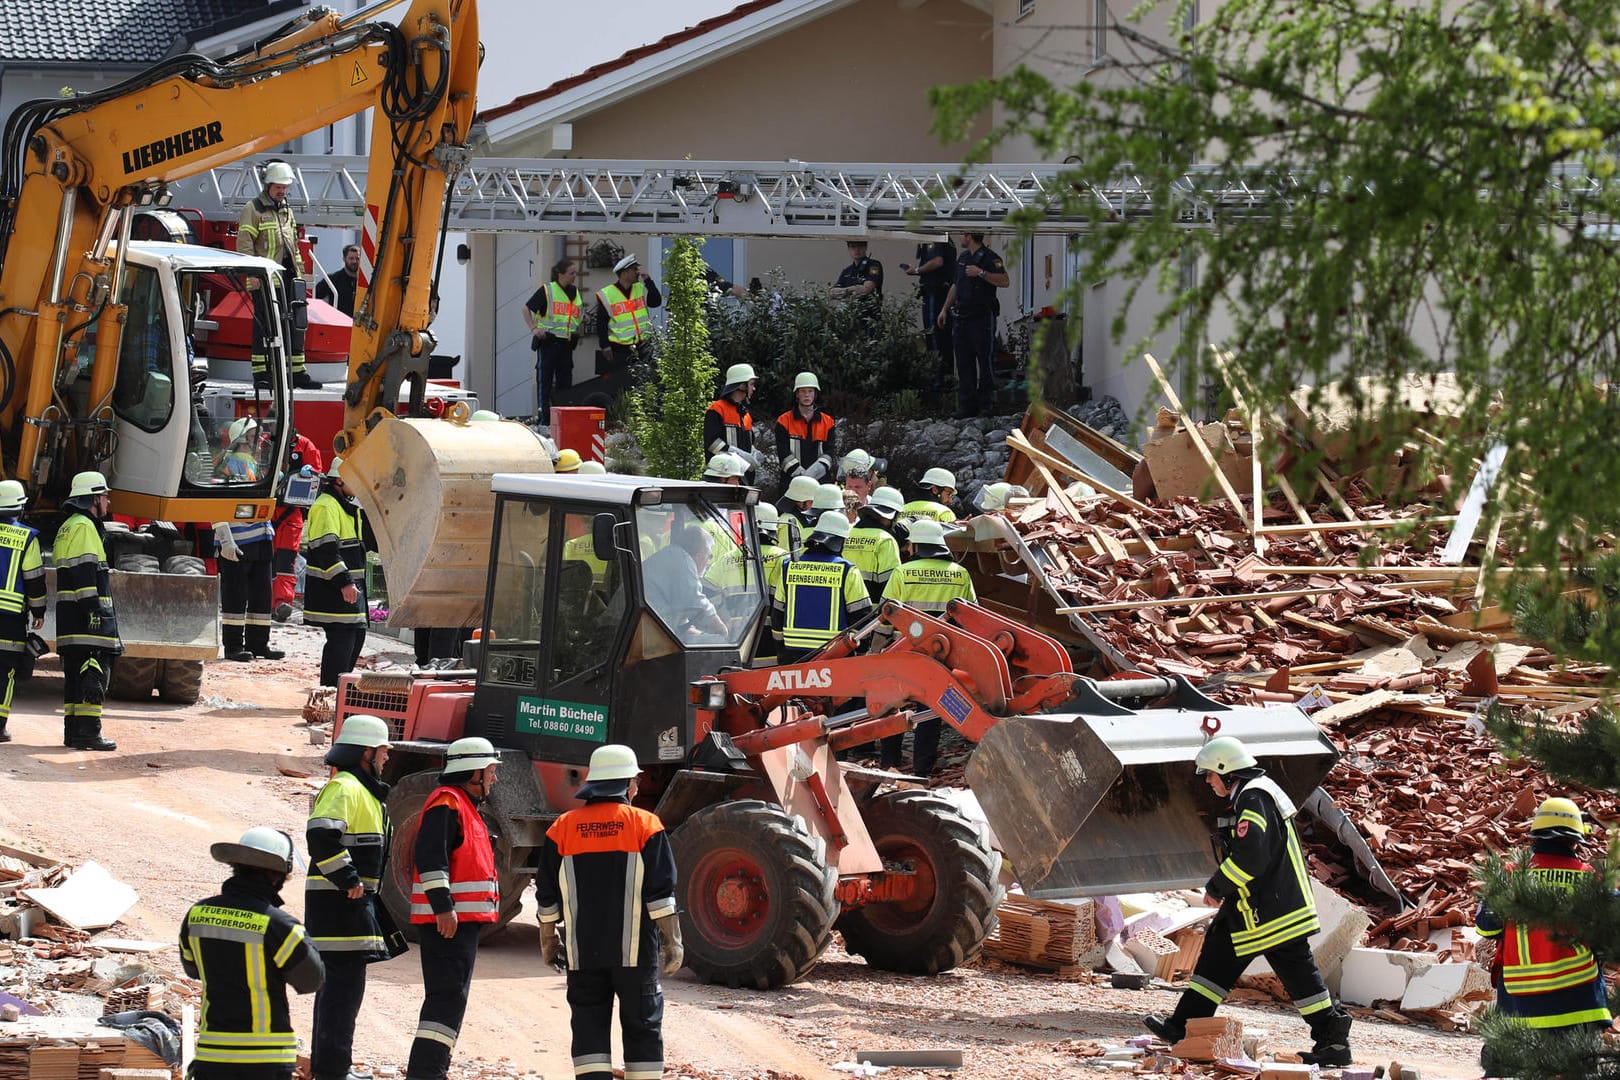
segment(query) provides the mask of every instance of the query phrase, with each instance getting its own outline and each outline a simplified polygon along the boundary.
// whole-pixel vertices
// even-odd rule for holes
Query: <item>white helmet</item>
[[[495,749],[489,740],[479,737],[464,737],[451,743],[446,751],[443,773],[475,772],[498,762],[499,758]]]
[[[905,504],[905,499],[900,491],[890,486],[880,486],[873,491],[869,497],[867,505],[878,509],[880,513],[885,512],[891,517],[901,511]]]
[[[109,489],[104,475],[98,471],[83,471],[76,474],[72,480],[69,495],[69,499],[74,499],[107,494]]]
[[[630,268],[639,266],[639,257],[633,254],[627,254],[616,262],[613,269],[615,274],[621,273]]]
[[[591,755],[586,782],[591,783],[599,781],[628,780],[635,778],[641,770],[634,750],[627,746],[618,744],[607,744],[597,748]]]
[[[339,478],[340,474],[339,470],[343,462],[343,457],[334,455],[329,465],[325,475],[330,478]]]
[[[294,865],[292,840],[285,832],[263,826],[248,829],[237,843],[220,842],[210,845],[210,855],[217,861],[235,866],[247,866],[290,875]]]
[[[491,422],[500,421],[504,418],[497,412],[486,409],[480,409],[475,411],[470,415],[469,420],[473,422]]]
[[[794,392],[807,387],[814,389],[820,393],[821,387],[818,378],[814,373],[806,371],[797,374],[794,383]]]
[[[974,499],[974,507],[982,512],[987,512],[1004,509],[1009,499],[1016,497],[1028,497],[1028,490],[1020,486],[1005,482],[999,482],[987,485],[980,489]]]
[[[722,480],[745,477],[749,464],[739,456],[727,451],[723,451],[714,455],[709,461],[703,474],[703,480]]]
[[[582,460],[579,465],[576,471],[577,475],[605,475],[607,471],[604,464],[593,460]]]
[[[1234,772],[1256,767],[1257,761],[1241,741],[1233,736],[1220,736],[1207,741],[1195,757],[1194,763],[1196,771],[1200,774],[1211,771],[1224,777]]]
[[[812,500],[812,509],[819,511],[831,511],[836,510],[842,512],[844,508],[843,491],[834,484],[818,483],[817,491]]]
[[[265,185],[274,184],[292,184],[295,179],[294,171],[289,163],[282,161],[272,161],[265,167],[264,176]]]
[[[878,461],[865,450],[857,448],[844,455],[840,460],[839,465],[840,475],[847,475],[868,476],[874,471]]]
[[[926,548],[939,549],[948,555],[948,548],[945,542],[945,533],[944,526],[936,520],[925,518],[918,518],[909,524],[909,541],[919,549]]]
[[[848,538],[852,530],[851,524],[843,512],[830,510],[821,514],[812,533],[812,540],[817,535],[834,538],[841,540]]]
[[[241,417],[231,423],[228,429],[228,443],[234,443],[251,437],[258,430],[258,422],[251,417]]]
[[[951,471],[938,467],[934,467],[927,470],[921,479],[921,485],[929,487],[936,487],[956,490],[956,479]]]
[[[810,476],[801,474],[792,478],[786,490],[785,497],[789,502],[800,503],[814,500],[821,485],[817,480]]]
[[[339,732],[334,741],[333,746],[357,746],[365,748],[372,748],[389,745],[393,739],[387,722],[374,715],[366,714],[353,714],[344,719]]]
[[[755,506],[755,521],[761,531],[769,530],[773,532],[780,526],[780,516],[778,510],[772,503],[762,502]]]
[[[739,389],[746,389],[748,383],[757,379],[757,374],[751,365],[744,363],[730,365],[725,373],[722,395],[727,394]]]
[[[21,511],[26,506],[26,492],[21,483],[14,480],[0,481],[0,512]]]

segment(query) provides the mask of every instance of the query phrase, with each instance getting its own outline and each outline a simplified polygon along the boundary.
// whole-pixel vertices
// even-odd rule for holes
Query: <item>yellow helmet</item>
[[[1531,825],[1532,834],[1562,835],[1576,837],[1587,834],[1589,829],[1577,804],[1568,798],[1560,797],[1549,797],[1540,804]]]
[[[577,472],[581,463],[581,458],[577,451],[570,449],[562,449],[559,454],[557,460],[554,464],[554,471],[560,473],[570,473]]]

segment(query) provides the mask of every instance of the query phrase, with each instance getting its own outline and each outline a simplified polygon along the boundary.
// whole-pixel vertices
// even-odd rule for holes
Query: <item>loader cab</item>
[[[688,703],[688,685],[695,679],[747,663],[765,627],[766,602],[753,511],[756,489],[625,476],[500,475],[494,478],[496,501],[479,675],[467,729],[542,760],[584,764],[597,746],[609,741],[631,745],[644,762],[684,762],[693,745],[695,715]]]

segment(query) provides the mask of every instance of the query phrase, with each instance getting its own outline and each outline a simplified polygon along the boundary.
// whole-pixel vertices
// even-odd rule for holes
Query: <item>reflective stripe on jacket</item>
[[[0,520],[0,651],[21,651],[23,637],[26,632],[25,609],[30,615],[43,616],[46,606],[46,590],[43,564],[37,530],[13,520]]]
[[[365,624],[367,619],[364,589],[366,555],[362,519],[358,508],[329,491],[323,491],[310,508],[304,529],[303,552],[308,563],[306,572],[305,621],[310,624]],[[343,600],[342,589],[352,583],[362,592],[355,602]]]
[[[584,296],[576,287],[576,295],[571,299],[560,282],[551,281],[546,284],[547,308],[542,312],[531,312],[534,327],[558,337],[572,338],[578,335],[582,321]]]
[[[439,910],[453,911],[461,922],[498,922],[500,903],[496,862],[488,827],[464,789],[458,785],[443,785],[431,792],[422,809],[423,830],[419,831],[414,878],[410,898],[410,921],[414,924],[434,924]],[[447,853],[436,850],[443,842],[424,835],[429,813],[441,809],[453,812],[459,827],[459,841]],[[435,904],[429,896],[436,893],[439,903]]]
[[[956,598],[976,603],[976,594],[969,572],[962,566],[948,559],[936,558],[919,558],[904,563],[889,578],[881,599],[908,604],[935,615],[943,615],[949,602]]]
[[[882,596],[893,572],[900,568],[901,561],[898,543],[890,533],[882,529],[865,526],[854,527],[843,545],[842,556],[858,568],[871,596]]]
[[[609,316],[608,334],[611,343],[632,346],[647,336],[651,325],[647,300],[647,289],[645,283],[637,281],[626,295],[615,282],[599,291],[598,297]]]
[[[863,619],[871,611],[872,603],[860,572],[841,556],[807,555],[784,564],[781,580],[773,595],[773,623],[778,629],[783,644],[789,648],[807,649],[820,647]]]
[[[904,504],[899,513],[901,519],[927,518],[948,524],[957,520],[956,513],[940,502],[928,499],[917,499]]]
[[[745,406],[739,406],[727,398],[718,398],[710,404],[704,418],[704,436],[706,453],[712,456],[730,448],[751,452],[753,448],[753,423],[751,414]]]
[[[265,257],[289,267],[295,266],[297,247],[297,228],[291,206],[284,202],[279,206],[271,203],[260,193],[244,207],[239,217],[236,245],[238,253]]]
[[[1320,929],[1310,878],[1293,821],[1282,813],[1276,783],[1263,776],[1237,782],[1230,799],[1232,817],[1222,817],[1221,847],[1225,857],[1205,888],[1208,893],[1223,899],[1222,916],[1237,919],[1230,927],[1234,951],[1238,957],[1254,956]]]
[[[1560,941],[1547,930],[1508,921],[1502,931],[1499,957],[1503,987],[1514,995],[1544,993],[1586,983],[1598,977],[1598,964],[1589,948],[1578,942]],[[1568,892],[1580,876],[1597,872],[1580,858],[1538,852],[1531,857],[1529,868],[1539,879]]]
[[[115,612],[110,592],[110,570],[107,564],[100,522],[81,512],[73,512],[57,531],[51,559],[57,573],[56,625],[58,651],[64,646],[122,651],[122,644],[117,633]],[[91,629],[92,614],[99,619],[99,626]]]
[[[387,956],[373,904],[387,860],[390,831],[386,808],[359,777],[345,769],[334,774],[317,796],[305,829],[310,865],[305,884],[306,920],[313,943],[324,952],[361,952],[380,959]],[[352,901],[345,894],[356,885],[364,885],[365,895]]]
[[[796,408],[782,413],[776,420],[775,428],[778,457],[785,477],[791,478],[820,461],[824,465],[823,478],[832,475],[833,457],[836,452],[835,439],[836,419],[817,408],[807,421]]]

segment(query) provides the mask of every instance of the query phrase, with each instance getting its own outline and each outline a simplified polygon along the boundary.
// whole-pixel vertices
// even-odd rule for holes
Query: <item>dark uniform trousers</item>
[[[938,354],[938,366],[933,382],[933,389],[942,389],[955,366],[953,337],[954,329],[949,318],[944,329],[938,326],[937,319],[942,310],[949,286],[938,290],[922,287],[920,291],[925,337],[929,347]]]
[[[114,660],[118,654],[116,650],[76,646],[60,646],[58,650],[62,661],[64,674],[64,728],[65,740],[99,735],[105,694]]]
[[[571,388],[573,381],[574,349],[578,339],[562,338],[553,335],[540,339],[536,363],[538,423],[549,424],[549,411],[554,403],[554,392]]]
[[[1205,938],[1191,981],[1203,989],[1197,993],[1184,993],[1175,1010],[1174,1017],[1182,1021],[1213,1016],[1218,1008],[1211,995],[1224,999],[1254,960],[1253,956],[1238,957],[1234,949],[1230,928],[1223,916],[1217,916]],[[1308,936],[1300,936],[1262,953],[1317,1038],[1324,1021],[1338,1022],[1337,1010],[1329,1008],[1306,1013],[1313,1005],[1332,999],[1313,959]]]
[[[465,1014],[481,931],[492,924],[480,922],[460,922],[454,937],[446,939],[431,925],[421,925],[418,946],[421,956],[425,997],[419,1016],[419,1027],[433,1026],[443,1029],[449,1043],[419,1036],[413,1040],[406,1070],[406,1080],[445,1080],[454,1043]]]
[[[291,1080],[295,1070],[291,1067],[193,1062],[186,1073],[188,1080]]]
[[[661,1030],[664,1002],[657,966],[588,968],[567,971],[567,1000],[571,1010],[572,1052],[576,1077],[596,1075],[611,1076],[611,1032],[614,999],[618,1001],[627,1080],[633,1075],[634,1063],[655,1063],[664,1061]]]
[[[928,777],[932,772],[937,761],[938,750],[942,729],[942,722],[938,717],[918,722],[912,730],[913,746],[913,774],[922,777]],[[880,768],[898,768],[902,767],[904,733],[883,737],[880,741]]]
[[[311,1063],[314,1080],[344,1080],[351,1062],[356,1020],[365,996],[368,961],[364,953],[329,951],[323,954],[326,977],[314,1001],[314,1015],[317,1019],[311,1038]],[[339,1063],[336,1071],[321,1069],[330,1062]]]
[[[988,411],[994,404],[995,389],[993,363],[994,315],[987,311],[981,314],[956,314],[952,321],[953,344],[958,381],[958,404],[961,411],[968,412],[983,408]]]
[[[272,588],[275,571],[275,553],[272,540],[266,539],[240,545],[240,558],[234,561],[222,557],[218,560],[222,617],[222,637],[226,656],[244,649],[262,654],[269,646],[272,604]]]

